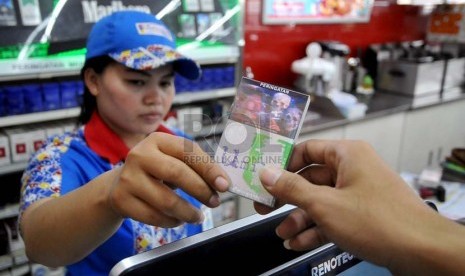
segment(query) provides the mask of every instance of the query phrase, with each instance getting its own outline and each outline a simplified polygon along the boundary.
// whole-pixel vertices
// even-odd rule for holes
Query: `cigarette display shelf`
[[[0,127],[5,127],[21,125],[33,123],[43,122],[62,119],[73,118],[78,116],[80,111],[79,107],[75,108],[63,109],[49,111],[29,113],[2,117],[0,117]]]
[[[63,109],[48,111],[16,115],[0,117],[0,127],[6,127],[26,124],[50,121],[77,117],[80,112],[80,107]],[[227,88],[195,92],[185,92],[176,95],[172,104],[186,104],[201,101],[221,98],[233,96],[235,93],[235,87]]]
[[[75,118],[80,114],[80,107],[75,108],[72,108],[32,113],[0,117],[0,128],[29,124]],[[217,99],[234,96],[235,92],[235,87],[230,88],[214,89],[213,90],[193,92],[185,92],[176,95],[173,103],[179,105],[214,99]],[[12,163],[8,165],[0,166],[0,176],[6,174],[20,171],[26,168],[26,163]],[[222,132],[224,128],[224,124],[218,124],[213,126],[204,128],[195,135],[197,137],[217,134]]]
[[[69,76],[78,76],[84,63],[84,55],[78,55],[74,56],[57,56],[40,58],[20,59],[0,59],[0,82],[36,79],[45,79]],[[239,50],[237,46],[219,45],[220,46],[202,47],[195,48],[194,46],[179,47],[180,52],[185,55],[193,58],[201,65],[224,64],[233,64],[239,62]]]
[[[15,204],[11,204],[1,207],[0,208],[0,220],[6,219],[7,218],[14,217],[18,216],[19,212],[19,203]]]
[[[174,99],[173,104],[177,105],[184,104],[192,103],[202,101],[222,98],[234,96],[236,92],[235,87],[231,87],[227,88],[215,89],[210,90],[194,92],[185,92],[177,94]]]
[[[22,162],[18,163],[13,163],[6,165],[0,166],[0,176],[10,173],[20,172],[21,171],[25,169],[28,163]]]
[[[233,97],[236,92],[234,80],[240,77],[242,61],[242,44],[228,40],[223,41],[217,40],[213,41],[186,39],[178,39],[178,51],[182,54],[193,59],[202,67],[203,75],[201,80],[190,85],[182,81],[183,86],[176,86],[178,91],[173,101],[173,107],[181,108],[185,105],[205,104],[219,100]],[[22,48],[21,44],[4,47],[0,47],[0,93],[7,93],[5,87],[9,86],[22,87],[47,84],[58,85],[79,80],[80,72],[85,60],[85,49],[78,49],[49,55],[47,44],[35,43],[29,47]],[[12,128],[34,128],[42,125],[67,123],[79,116],[81,109],[76,105],[71,105],[76,107],[49,110],[30,113],[14,112],[8,113],[10,109],[6,108],[0,117],[0,131]],[[19,161],[0,166],[0,180],[7,185],[1,188],[9,191],[17,189],[20,182],[21,172],[27,167],[27,162]],[[224,128],[224,124],[217,123],[213,125],[206,125],[191,136],[195,139],[204,140],[204,136],[220,135]],[[0,220],[6,218],[17,215],[17,207],[0,207]],[[234,26],[226,31],[240,34],[240,26]],[[5,198],[6,202],[0,202],[2,205],[11,201],[10,198]],[[235,20],[232,24],[237,24],[240,20]],[[61,101],[58,106],[65,106]],[[60,85],[60,98],[62,90]],[[7,53],[3,51],[11,51]]]

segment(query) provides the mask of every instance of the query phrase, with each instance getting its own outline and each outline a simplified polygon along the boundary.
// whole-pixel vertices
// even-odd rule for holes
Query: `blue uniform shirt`
[[[33,155],[23,175],[22,180],[20,211],[20,216],[28,206],[38,200],[48,197],[58,197],[74,190],[84,185],[97,176],[117,166],[122,165],[129,150],[120,138],[106,126],[96,112],[88,123],[73,132],[58,136],[50,137],[42,148]],[[67,275],[107,275],[113,266],[122,259],[154,248],[161,245],[192,235],[213,227],[211,211],[199,202],[182,191],[176,190],[180,195],[195,206],[205,211],[205,222],[201,225],[185,224],[175,228],[167,229],[148,225],[126,218],[118,231],[89,255],[82,260],[67,267]],[[182,133],[175,133],[162,125],[157,131],[180,135]]]

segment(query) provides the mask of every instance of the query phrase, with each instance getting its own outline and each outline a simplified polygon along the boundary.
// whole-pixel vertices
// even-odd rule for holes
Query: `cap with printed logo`
[[[173,64],[174,71],[186,78],[193,80],[198,79],[201,74],[200,66],[194,61],[176,51],[176,44],[175,37],[162,21],[151,14],[137,11],[117,11],[108,16],[104,17],[94,24],[88,37],[86,59],[107,55],[116,61],[130,68],[138,70],[151,70],[167,64]]]

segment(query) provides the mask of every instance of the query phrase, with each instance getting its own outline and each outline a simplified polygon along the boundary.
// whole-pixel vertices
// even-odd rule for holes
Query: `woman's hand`
[[[199,223],[203,220],[203,213],[175,193],[174,188],[180,188],[197,199],[204,204],[210,207],[217,207],[220,203],[217,191],[222,192],[227,191],[229,184],[227,175],[198,145],[189,140],[163,133],[153,133],[133,148],[128,155],[124,165],[119,170],[119,174],[115,179],[109,194],[108,201],[115,212],[123,217],[129,217],[145,223],[162,227],[174,227],[184,222]]]

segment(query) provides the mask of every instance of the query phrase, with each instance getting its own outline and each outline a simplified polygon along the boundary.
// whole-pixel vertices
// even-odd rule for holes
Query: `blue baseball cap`
[[[116,61],[130,68],[138,70],[152,70],[164,65],[172,63],[175,72],[188,79],[195,80],[199,78],[201,74],[200,66],[193,60],[183,55],[176,51],[176,46],[175,37],[162,21],[148,13],[136,11],[126,11],[115,12],[99,20],[92,28],[87,40],[87,45],[86,60],[95,57],[108,55]]]

